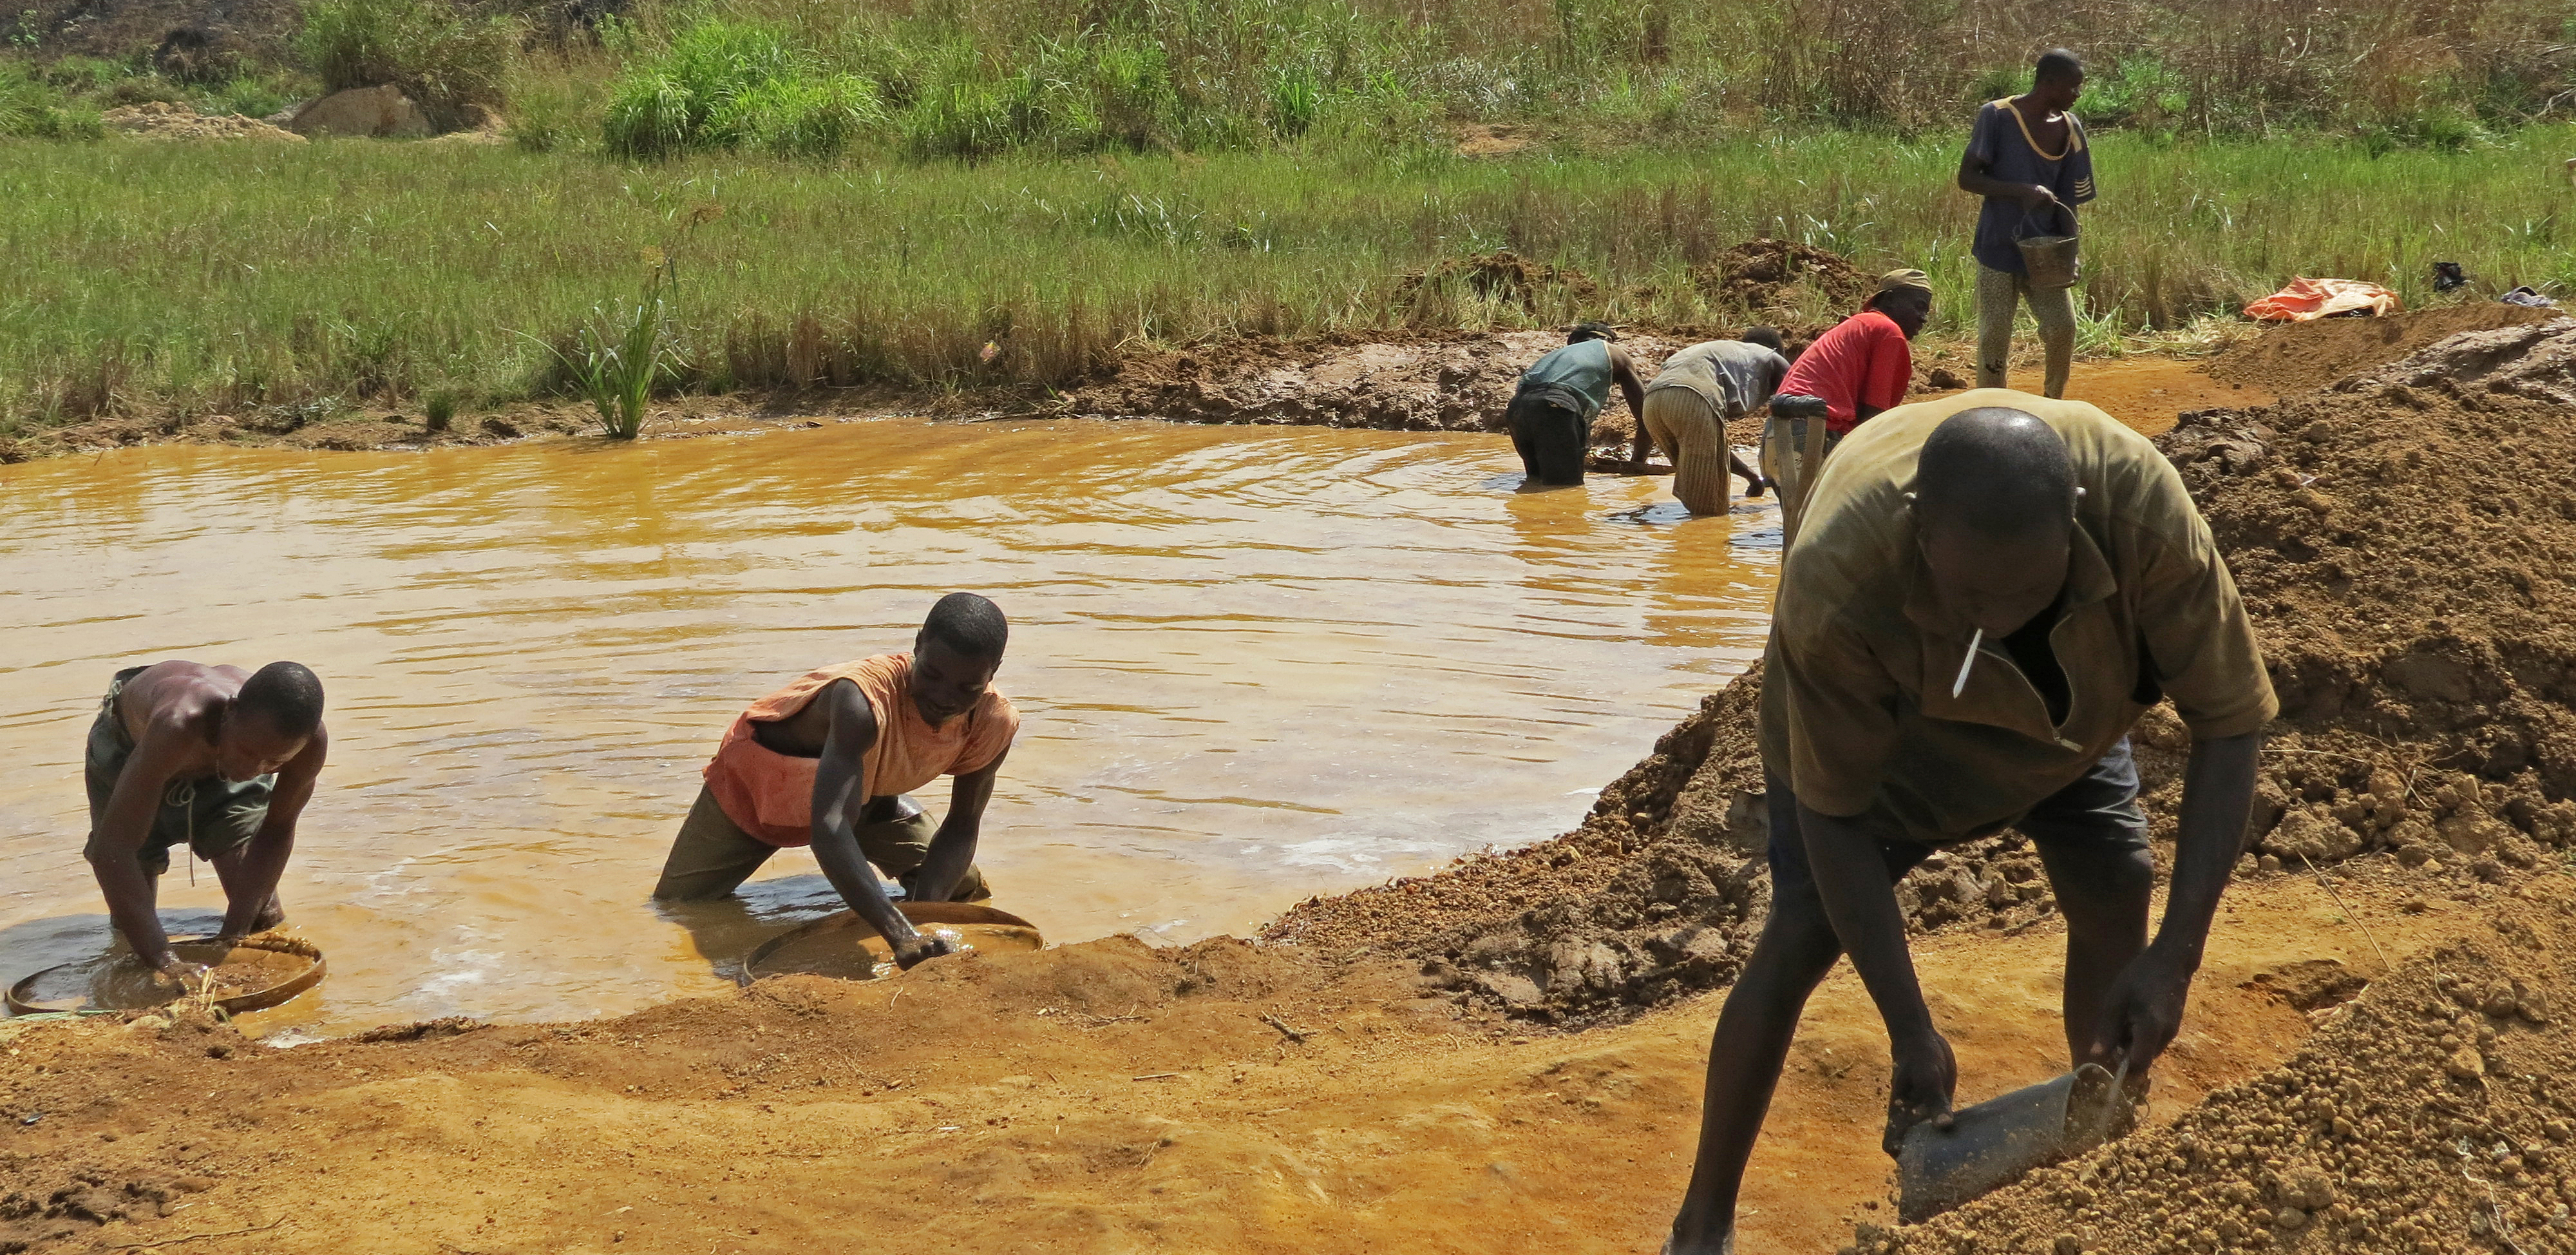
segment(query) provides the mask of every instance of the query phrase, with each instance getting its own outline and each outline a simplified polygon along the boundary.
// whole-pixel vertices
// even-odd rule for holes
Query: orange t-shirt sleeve
[[[1020,724],[1016,708],[1006,699],[995,693],[988,708],[977,711],[974,731],[948,774],[959,776],[970,774],[990,766],[1012,745]]]
[[[1869,362],[1859,396],[1860,404],[1882,410],[1893,408],[1903,403],[1912,380],[1910,348],[1902,332],[1891,321],[1874,325]]]

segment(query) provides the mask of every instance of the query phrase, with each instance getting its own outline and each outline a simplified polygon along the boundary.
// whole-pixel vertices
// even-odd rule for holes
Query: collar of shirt
[[[2077,639],[2113,630],[2105,603],[2119,588],[2109,563],[2084,527],[2071,529],[2066,587],[2058,605],[2062,613],[2050,633],[2051,649],[2065,671],[2070,694],[2065,724],[2051,722],[2044,698],[1996,640],[1985,641],[1964,688],[1953,698],[1949,683],[1965,660],[1969,635],[1946,609],[1933,588],[1919,550],[1914,552],[1903,614],[1918,629],[1925,683],[1917,704],[1926,718],[1986,724],[2069,749],[2082,748],[2062,735],[2061,728],[2078,727],[2092,714],[2087,704],[2105,680],[2065,665],[2067,659],[2103,656],[2077,646]],[[2118,694],[2134,690],[2134,677],[2115,677]]]

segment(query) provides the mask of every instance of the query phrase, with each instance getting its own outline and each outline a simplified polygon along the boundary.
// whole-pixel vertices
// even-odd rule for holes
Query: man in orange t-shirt
[[[946,942],[921,936],[895,908],[875,869],[896,876],[912,901],[961,901],[991,896],[974,859],[981,818],[1019,724],[1015,708],[991,685],[1007,641],[1007,621],[994,603],[974,594],[954,593],[936,603],[909,653],[880,655],[815,671],[758,701],[736,718],[704,772],[705,784],[673,844],[654,897],[694,901],[731,893],[781,847],[810,844],[825,874],[853,911],[888,939],[902,968],[949,951]],[[951,811],[937,827],[906,794],[944,775],[954,776]]]

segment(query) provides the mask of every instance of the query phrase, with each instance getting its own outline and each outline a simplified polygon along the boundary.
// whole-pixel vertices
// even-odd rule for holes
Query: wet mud
[[[1150,1249],[1294,1253],[1366,1249],[1404,1255],[1511,1247],[1588,1255],[1653,1251],[1687,1174],[1713,1000],[1580,1034],[1537,1032],[1426,983],[1402,960],[1218,940],[1167,950],[1119,937],[1031,954],[943,959],[880,981],[787,977],[612,1019],[520,1026],[448,1018],[278,1051],[188,1011],[79,1023],[0,1023],[0,1250],[82,1252],[164,1242],[218,1255],[331,1255],[351,1249],[520,1255],[740,1255],[846,1245],[854,1209],[878,1232],[936,1232],[956,1250],[1104,1254]],[[2332,989],[2316,972],[2379,975],[2373,944],[2400,956],[2481,937],[2488,903],[2440,897],[2409,915],[2393,863],[2364,859],[2341,884],[2351,918],[2303,877],[2262,876],[2241,887],[2207,957],[2191,1018],[2159,1074],[2158,1109],[2182,1110],[2293,1056],[2312,1027],[2280,988]],[[1875,1148],[1886,1080],[1883,1039],[1864,989],[1843,971],[1812,1002],[1744,1199],[1745,1250],[1831,1250],[1887,1211],[1888,1162]],[[2061,938],[2037,929],[1999,938],[1939,932],[1918,942],[1925,989],[1958,1051],[1964,1099],[1982,1098],[2062,1070],[2053,964]]]

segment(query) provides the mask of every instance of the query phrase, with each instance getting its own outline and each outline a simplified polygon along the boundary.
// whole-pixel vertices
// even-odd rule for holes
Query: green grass
[[[1846,251],[1867,267],[1920,264],[1936,279],[1938,331],[1970,318],[1972,202],[1951,188],[1955,143],[1825,131],[1662,150],[1540,151],[1498,162],[1336,140],[1207,155],[826,165],[745,154],[699,154],[633,167],[560,151],[357,143],[298,146],[0,141],[0,252],[14,259],[0,294],[0,435],[120,408],[163,406],[229,412],[321,398],[397,400],[437,388],[488,401],[564,387],[537,340],[563,344],[601,303],[637,288],[644,248],[669,250],[670,336],[695,389],[888,381],[935,387],[1068,384],[1138,343],[1399,326],[1512,326],[1593,317],[1666,324],[1737,322],[1747,312],[1708,303],[1688,270],[1729,245],[1766,232]],[[2307,273],[2377,280],[2422,303],[2433,260],[2458,260],[2484,282],[2576,285],[2576,265],[2561,235],[2576,128],[2552,126],[2460,151],[2398,150],[2374,157],[2365,142],[2155,144],[2100,137],[2101,203],[2087,218],[2086,309],[2127,326],[2174,326]],[[1499,248],[1587,271],[1604,295],[1588,302],[1549,292],[1534,311],[1436,287],[1408,298],[1400,278],[1443,258]]]

